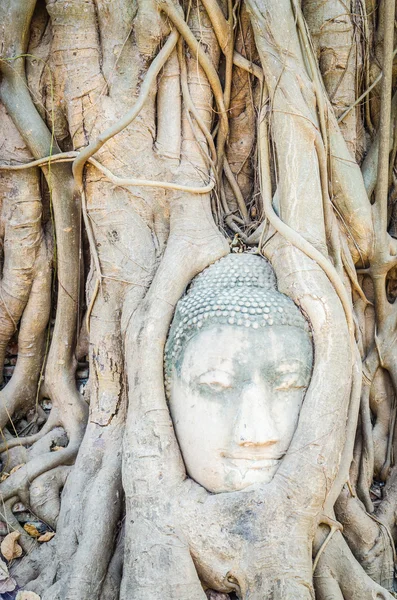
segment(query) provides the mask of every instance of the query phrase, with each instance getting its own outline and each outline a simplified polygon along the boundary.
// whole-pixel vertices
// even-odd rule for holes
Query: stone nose
[[[244,387],[241,396],[239,408],[236,416],[235,427],[235,440],[237,444],[244,447],[265,446],[271,446],[280,442],[278,429],[272,414],[272,405],[270,393],[265,384],[252,383]]]

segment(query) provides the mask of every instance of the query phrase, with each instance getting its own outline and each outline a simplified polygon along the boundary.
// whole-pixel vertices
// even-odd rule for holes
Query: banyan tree
[[[10,598],[52,600],[332,600],[385,600],[396,596],[395,570],[397,531],[397,308],[397,63],[396,6],[391,0],[0,0],[0,360],[4,375],[0,392],[0,532],[1,536],[0,591]]]

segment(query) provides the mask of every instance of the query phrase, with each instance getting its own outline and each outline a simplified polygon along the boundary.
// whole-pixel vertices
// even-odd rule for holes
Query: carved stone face
[[[216,493],[241,490],[255,483],[267,483],[273,478],[293,436],[306,389],[309,384],[312,366],[312,345],[308,332],[298,327],[284,325],[275,325],[261,329],[251,329],[222,324],[211,326],[197,333],[186,345],[176,366],[172,370],[170,385],[170,409],[177,437],[189,476],[209,491]]]

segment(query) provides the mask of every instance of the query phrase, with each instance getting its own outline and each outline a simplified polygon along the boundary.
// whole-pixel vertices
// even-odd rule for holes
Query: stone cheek
[[[269,483],[279,467],[294,434],[305,392],[310,380],[312,364],[312,345],[309,335],[301,328],[276,325],[259,330],[227,325],[215,325],[198,332],[184,348],[178,361],[178,368],[172,371],[169,399],[169,407],[178,441],[188,475],[210,492],[216,493],[238,491],[256,483]]]

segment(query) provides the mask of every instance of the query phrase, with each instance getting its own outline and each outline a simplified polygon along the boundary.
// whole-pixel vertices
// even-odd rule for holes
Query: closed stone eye
[[[233,380],[229,373],[219,371],[215,372],[206,373],[198,378],[198,383],[200,387],[207,388],[213,391],[218,392],[228,389],[231,389],[233,386]]]
[[[222,391],[226,389],[231,389],[232,385],[217,381],[214,381],[210,382],[201,382],[200,385],[205,386],[214,391]]]
[[[306,386],[300,373],[289,373],[288,374],[284,374],[280,377],[276,378],[274,385],[274,389],[277,391],[284,391],[300,389],[304,389]]]

